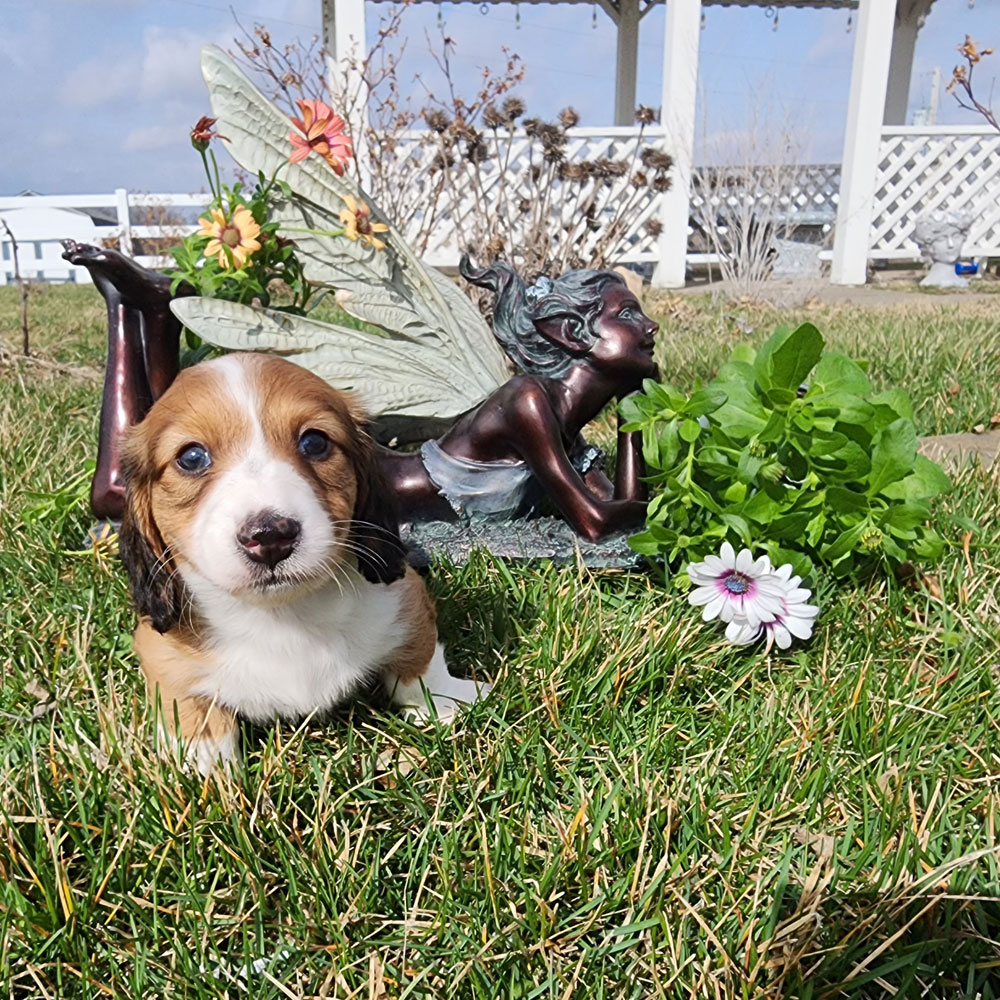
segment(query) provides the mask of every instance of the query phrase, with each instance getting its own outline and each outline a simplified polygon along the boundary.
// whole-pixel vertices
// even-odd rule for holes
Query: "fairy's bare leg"
[[[177,375],[180,325],[168,308],[171,298],[169,277],[146,269],[115,250],[79,244],[68,239],[64,244],[64,258],[74,264],[87,267],[107,304],[108,318],[108,353],[101,411],[97,463],[91,490],[91,509],[100,518],[120,519],[124,504],[124,486],[121,473],[120,441],[125,430],[143,418],[155,399],[164,392]]]
[[[400,520],[404,522],[437,520],[452,521],[456,519],[455,512],[446,499],[442,497],[437,486],[428,476],[419,452],[398,452],[379,447],[378,454],[381,466],[391,488],[395,491],[398,501]]]

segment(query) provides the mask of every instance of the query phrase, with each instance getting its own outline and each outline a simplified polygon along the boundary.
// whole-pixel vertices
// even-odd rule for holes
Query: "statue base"
[[[570,563],[579,559],[590,568],[639,569],[646,565],[645,558],[627,546],[627,533],[614,534],[597,542],[590,542],[578,536],[566,522],[554,517],[541,517],[507,522],[476,520],[456,522],[433,521],[401,525],[401,535],[410,552],[409,562],[417,568],[425,568],[435,560],[444,559],[459,565],[465,564],[473,550],[485,550],[498,557],[516,562],[548,560],[558,563]]]
[[[969,283],[967,279],[955,273],[955,263],[935,262],[931,265],[929,272],[919,283],[920,287],[953,288],[967,288]]]

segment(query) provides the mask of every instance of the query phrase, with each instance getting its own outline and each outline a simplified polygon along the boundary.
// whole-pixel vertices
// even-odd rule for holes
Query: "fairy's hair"
[[[500,261],[480,269],[473,268],[467,254],[460,259],[459,272],[470,282],[493,291],[496,296],[493,315],[493,333],[509,357],[527,374],[552,378],[561,377],[592,348],[598,337],[593,325],[601,312],[605,290],[610,286],[624,286],[624,280],[614,272],[591,270],[572,270],[555,279],[543,277],[529,288],[508,263]],[[566,337],[579,345],[579,355],[541,333],[537,324],[546,320],[563,322]]]

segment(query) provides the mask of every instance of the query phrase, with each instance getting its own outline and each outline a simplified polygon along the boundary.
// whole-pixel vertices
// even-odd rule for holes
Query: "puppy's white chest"
[[[250,608],[235,600],[228,608],[208,607],[211,634],[210,655],[215,668],[204,679],[198,692],[257,722],[280,716],[295,717],[328,709],[354,695],[405,641],[405,623],[400,621],[399,587],[369,584],[359,579],[351,592],[328,588],[308,595],[293,604],[275,608]]]

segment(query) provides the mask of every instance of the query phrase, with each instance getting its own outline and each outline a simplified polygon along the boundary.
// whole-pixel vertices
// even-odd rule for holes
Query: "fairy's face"
[[[602,370],[619,375],[624,383],[638,383],[642,378],[655,377],[657,369],[653,359],[654,337],[659,325],[645,315],[638,301],[625,285],[616,283],[608,286],[604,293],[602,310],[593,327],[598,337],[589,354],[590,363]]]

